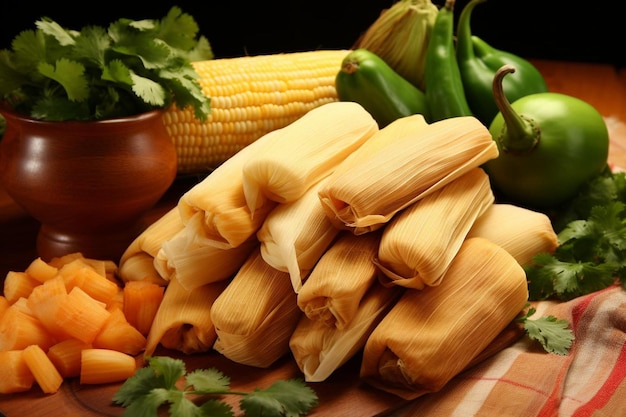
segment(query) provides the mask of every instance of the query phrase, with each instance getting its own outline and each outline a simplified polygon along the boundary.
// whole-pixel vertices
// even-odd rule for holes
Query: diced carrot
[[[57,275],[56,277],[49,280],[34,289],[28,299],[27,303],[31,310],[33,315],[38,318],[41,323],[56,341],[64,340],[70,337],[61,324],[57,322],[57,316],[60,306],[65,303],[68,296],[63,278]]]
[[[77,339],[71,338],[60,342],[50,347],[47,353],[48,356],[59,372],[64,378],[72,377],[76,377],[80,375],[81,359],[81,351],[92,347],[92,345],[81,341]]]
[[[9,271],[5,277],[3,290],[5,298],[6,297],[10,304],[12,304],[21,297],[27,298],[35,287],[42,283],[25,272],[21,271]]]
[[[120,287],[118,291],[114,297],[107,303],[107,309],[111,311],[117,308],[123,311],[124,299],[124,293],[123,288]]]
[[[83,254],[80,252],[74,252],[64,255],[55,257],[49,260],[48,264],[55,267],[59,269],[65,265],[77,259],[85,259]]]
[[[57,268],[47,263],[38,257],[29,264],[25,271],[28,275],[42,283],[52,278],[57,274],[58,270]]]
[[[100,384],[118,382],[123,381],[133,376],[137,368],[137,362],[133,356],[113,350],[107,349],[94,349],[84,349],[81,354],[81,363],[80,384]]]
[[[2,320],[2,317],[5,311],[9,308],[10,304],[4,295],[0,295],[0,320]]]
[[[34,377],[27,365],[24,359],[22,350],[10,350],[6,351],[0,351],[0,362],[3,366],[0,366],[0,394],[8,394],[22,392],[30,390],[34,382]]]
[[[30,345],[24,349],[22,354],[25,362],[33,375],[35,380],[44,393],[51,394],[57,392],[63,382],[63,378],[52,362],[41,347],[37,345]]]
[[[91,343],[101,329],[111,313],[106,309],[104,304],[94,299],[78,287],[74,287],[68,294],[57,310],[54,318],[67,334],[86,343]]]
[[[27,301],[27,298],[21,297],[11,305],[17,308],[24,313],[30,315],[30,316],[34,316],[33,312],[30,308]]]
[[[77,258],[63,264],[58,270],[58,274],[64,279],[66,287],[69,292],[72,288],[76,286],[75,279],[79,275],[77,271],[86,266],[84,262],[83,263],[83,258]]]
[[[79,287],[93,298],[104,303],[108,303],[117,293],[120,288],[115,282],[111,281],[105,276],[101,275],[89,265],[85,264],[81,266],[77,267],[72,271],[73,275],[70,286],[68,288],[69,291],[74,285]]]
[[[164,296],[164,287],[152,282],[144,281],[128,281],[124,287],[124,313],[128,321],[144,335],[147,335],[149,331],[157,311]]]
[[[21,311],[20,309],[14,306],[10,306],[5,312],[0,323],[0,351],[15,350],[23,349],[30,345],[38,345],[47,350],[54,342],[53,338],[38,319]]]
[[[92,343],[94,348],[101,348],[115,350],[132,355],[136,355],[144,349],[146,345],[146,337],[128,322],[121,309],[114,309],[105,324]]]

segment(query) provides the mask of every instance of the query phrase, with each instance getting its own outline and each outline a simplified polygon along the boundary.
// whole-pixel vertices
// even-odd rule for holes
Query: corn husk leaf
[[[364,295],[374,283],[378,280],[379,272],[373,261],[378,251],[381,235],[378,231],[358,236],[344,231],[322,256],[309,275],[298,294],[297,301],[300,308],[310,320],[320,321],[327,326],[343,329],[350,324],[356,315]]]
[[[261,368],[268,367],[289,351],[289,339],[302,313],[297,306],[296,295],[293,291],[288,273],[277,270],[266,263],[261,256],[260,250],[256,250],[250,256],[226,288],[211,307],[211,317],[216,327],[217,339],[213,348],[228,358],[238,363]]]
[[[422,290],[407,289],[371,334],[364,348],[360,375],[365,381],[373,386],[406,399],[413,399],[430,392],[438,391],[472,362],[514,319],[526,305],[528,297],[527,284],[524,270],[511,255],[499,246],[483,238],[472,238],[464,242],[439,286],[426,287]]]
[[[358,103],[337,101],[325,104],[313,109],[297,120],[284,128],[269,133],[271,140],[264,141],[263,146],[243,167],[243,186],[245,197],[251,212],[255,213],[258,207],[263,205],[267,199],[281,203],[293,202],[299,198],[312,186],[328,175],[335,167],[351,153],[358,148],[378,130],[378,125],[371,115]]]
[[[456,117],[435,122],[398,138],[382,149],[346,170],[332,175],[320,193],[320,198],[328,216],[344,223],[346,227],[353,228],[356,233],[362,233],[379,228],[390,220],[396,213],[444,186],[465,173],[498,156],[498,150],[487,128],[475,117]],[[405,117],[394,121],[405,124]]]
[[[309,319],[306,315],[302,316],[290,339],[290,349],[298,366],[303,373],[306,381],[311,382],[322,382],[361,350],[370,334],[402,292],[400,287],[387,288],[375,281],[363,296],[351,321],[340,329],[334,326],[329,326],[322,321]]]
[[[494,198],[488,176],[481,168],[475,168],[413,204],[393,218],[384,229],[377,257],[375,262],[385,276],[387,285],[398,285],[410,288],[422,289],[426,286],[439,285],[446,271],[466,237],[468,232],[478,217],[482,215],[494,202]]]

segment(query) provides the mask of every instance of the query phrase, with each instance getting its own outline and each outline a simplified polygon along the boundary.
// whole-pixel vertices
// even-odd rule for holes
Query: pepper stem
[[[537,126],[533,120],[520,115],[513,109],[504,92],[503,85],[503,79],[507,74],[515,72],[515,67],[509,64],[506,64],[499,68],[494,77],[493,84],[493,91],[494,99],[499,110],[503,117],[505,124],[503,129],[500,135],[497,139],[503,151],[515,153],[524,153],[532,151],[537,145],[540,139],[540,132]]]

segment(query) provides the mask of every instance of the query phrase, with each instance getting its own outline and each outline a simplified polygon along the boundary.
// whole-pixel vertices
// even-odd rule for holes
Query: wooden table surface
[[[550,91],[568,94],[582,99],[595,106],[605,118],[609,128],[611,141],[609,161],[619,167],[626,168],[626,68],[618,69],[608,65],[587,63],[534,60],[535,64],[546,78]],[[14,395],[0,395],[0,414],[4,413],[6,417],[63,416],[83,415],[88,416],[121,415],[121,409],[110,407],[110,399],[117,386],[97,387],[81,387],[75,382],[68,382],[57,395],[46,396],[36,389],[26,393]],[[364,417],[384,414],[402,403],[392,396],[372,390],[355,381],[355,363],[349,363],[330,381],[316,386],[321,404],[312,415],[335,415]],[[17,206],[4,191],[0,185],[0,283],[9,270],[23,270],[37,255],[34,245],[39,224]],[[176,180],[163,198],[145,217],[143,221],[146,226],[159,217],[176,204],[179,197],[196,182],[193,178],[181,178]],[[233,382],[242,386],[253,387],[267,371],[250,369],[236,364],[227,364],[223,362],[219,362],[228,368],[223,371],[233,378]],[[299,374],[293,362],[286,359],[268,372],[274,377],[282,378]],[[203,367],[211,364],[215,360],[214,355],[207,360],[202,361]]]

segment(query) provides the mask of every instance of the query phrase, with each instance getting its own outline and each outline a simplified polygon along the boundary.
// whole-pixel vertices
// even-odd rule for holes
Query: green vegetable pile
[[[196,37],[199,29],[195,20],[174,6],[162,20],[134,20],[122,18],[112,23],[106,29],[99,26],[87,26],[78,31],[67,29],[47,17],[36,22],[37,30],[24,30],[13,39],[11,49],[0,50],[0,103],[5,108],[36,119],[52,121],[75,120],[98,120],[135,115],[156,108],[165,108],[173,102],[181,108],[192,106],[197,118],[205,120],[210,110],[210,101],[203,94],[190,61],[213,58],[212,51],[206,37]]]
[[[170,417],[234,417],[233,408],[219,399],[225,395],[234,395],[241,396],[240,407],[247,417],[277,417],[286,416],[295,417],[306,414],[317,405],[318,399],[315,393],[300,380],[279,380],[266,389],[256,389],[252,392],[241,392],[231,391],[229,387],[230,379],[214,368],[197,370],[187,373],[183,360],[163,356],[146,358],[149,366],[139,369],[135,375],[127,380],[113,397],[113,402],[126,408],[123,416],[142,417],[156,417],[161,406],[167,405]],[[177,385],[183,379],[183,388],[179,389]],[[205,400],[201,405],[197,405],[198,400]],[[192,401],[191,396],[195,397],[197,401]]]

